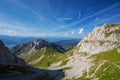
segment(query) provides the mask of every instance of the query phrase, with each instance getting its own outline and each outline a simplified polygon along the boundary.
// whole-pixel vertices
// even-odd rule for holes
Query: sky
[[[120,23],[120,0],[0,0],[0,34],[2,35],[19,36],[23,36],[48,37],[46,36],[53,37],[64,37],[81,38],[83,37],[92,31],[94,27],[104,25],[102,24],[109,23],[107,24],[116,23]]]

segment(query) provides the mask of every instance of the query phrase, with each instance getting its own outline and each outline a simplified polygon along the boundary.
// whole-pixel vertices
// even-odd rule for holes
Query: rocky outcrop
[[[12,53],[17,55],[24,52],[29,51],[30,54],[32,54],[36,52],[38,50],[44,47],[48,47],[49,48],[60,52],[64,52],[65,50],[61,47],[58,45],[56,45],[54,44],[41,39],[36,39],[38,40],[34,40],[34,41],[23,44],[20,44],[12,48],[11,51]]]
[[[79,53],[82,52],[86,52],[92,54],[94,54],[107,51],[117,47],[120,46],[120,24],[106,24],[101,27],[98,27],[94,28],[94,30],[89,34],[80,42],[79,43],[77,46],[79,49],[75,52]]]
[[[0,40],[0,65],[5,66],[11,65],[20,66],[26,66],[25,62],[21,59],[12,54],[11,54],[10,50],[6,47],[5,47],[4,43]]]

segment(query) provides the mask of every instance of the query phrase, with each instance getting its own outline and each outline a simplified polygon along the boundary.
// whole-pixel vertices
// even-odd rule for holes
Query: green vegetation
[[[59,65],[61,66],[66,65],[69,60],[67,59],[63,59],[61,64]]]
[[[117,26],[119,26],[120,24],[106,24],[105,27],[105,29],[110,28]]]
[[[117,51],[117,49],[112,49],[114,50],[111,50],[107,52],[103,52],[99,54],[95,55],[94,56],[95,60],[93,61],[96,65],[95,66],[91,68],[90,73],[90,74],[94,72],[96,68],[100,65],[101,62],[105,61],[105,63],[101,66],[97,72],[96,71],[95,77],[99,78],[101,80],[113,80],[111,79],[116,80],[120,79],[120,75],[119,77],[120,73],[120,55]]]
[[[42,48],[38,51],[37,52],[31,55],[28,52],[25,52],[25,53],[19,55],[19,57],[23,58],[28,63],[36,59],[41,57],[42,55],[45,55],[44,58],[40,60],[40,61],[32,65],[36,67],[43,67],[43,68],[47,68],[48,66],[50,66],[51,63],[55,62],[55,61],[61,60],[59,58],[62,56],[62,53],[57,52],[58,52],[49,48],[46,48],[46,47]],[[30,56],[30,57],[29,56]],[[29,57],[29,58],[28,57]]]
[[[102,60],[106,60],[111,63],[111,62],[115,62],[120,63],[120,55],[117,50],[118,49],[114,49],[107,52],[104,52],[94,55],[95,59],[94,62],[97,63]]]
[[[19,55],[19,57],[20,57],[26,61],[27,63],[31,63],[30,62],[40,58],[42,56],[44,57],[42,58],[41,59],[41,60],[37,62],[32,64],[35,68],[36,67],[40,68],[40,67],[44,69],[48,68],[51,64],[57,62],[61,61],[63,62],[59,65],[62,66],[66,64],[67,64],[68,61],[67,58],[68,57],[73,55],[74,49],[68,51],[64,53],[59,52],[55,50],[45,47],[43,48],[40,49],[40,50],[33,54],[29,54],[29,52],[28,51],[24,53]]]
[[[97,54],[96,54],[91,57],[88,58],[92,58],[94,59],[93,62],[95,65],[92,67],[90,69],[88,73],[88,74],[87,74],[86,70],[83,75],[83,76],[80,77],[76,79],[77,78],[70,79],[73,80],[91,80],[97,78],[99,78],[99,80],[116,80],[120,79],[120,53],[117,52],[117,48],[114,49],[106,52],[104,52]],[[37,58],[42,57],[40,56],[44,55],[44,58],[43,58],[38,62],[32,65],[35,67],[40,67],[45,69],[49,67],[52,64],[57,62],[62,61],[60,65],[58,66],[61,66],[66,65],[68,61],[68,57],[73,55],[75,50],[79,49],[79,47],[75,47],[74,49],[67,51],[69,52],[61,53],[55,50],[45,47],[41,49],[37,52],[33,54],[30,58],[25,61],[30,62],[36,59]],[[36,80],[45,79],[47,78],[48,80],[52,80],[56,77],[50,78],[47,77],[50,76],[46,74],[45,76],[40,76],[35,79]],[[71,67],[66,67],[62,69],[63,71],[66,70],[71,69]],[[83,56],[87,56],[89,54],[85,53],[79,53]],[[105,43],[101,41],[100,40],[100,45],[102,45]],[[100,65],[104,60],[106,62],[100,66]],[[118,42],[114,42],[113,44],[119,44]],[[86,79],[86,76],[89,74],[89,78],[88,76]],[[26,51],[25,55],[28,54]],[[95,74],[94,75],[94,76],[91,75]],[[99,66],[99,69],[96,68],[98,68]],[[64,80],[64,78],[62,79]],[[70,80],[69,78],[68,80]]]
[[[85,44],[86,43],[90,42],[90,40],[84,40]]]
[[[89,54],[86,52],[80,52],[80,55],[83,56],[87,56]]]
[[[89,75],[88,79],[87,77],[86,79],[87,74],[86,70],[83,74],[84,75],[76,79],[74,78],[70,80],[90,80],[97,78],[100,80],[119,80],[120,78],[120,53],[118,53],[116,47],[115,49],[105,52],[104,52],[97,54],[96,54],[89,58],[94,58],[93,63],[96,64],[92,67],[91,68],[88,73]],[[101,62],[102,64],[104,60],[105,61],[104,64],[103,64],[100,66]],[[95,74],[94,75],[94,76],[91,75]],[[99,69],[96,68],[98,68],[99,66]],[[71,79],[67,79],[69,80]]]
[[[99,41],[100,45],[101,46],[106,42],[104,41]]]
[[[116,34],[120,34],[120,30],[119,29],[114,31],[110,31],[109,32],[110,28],[117,26],[119,26],[120,29],[120,24],[106,24],[105,27],[105,31],[106,29],[105,33],[105,37],[109,37],[111,34],[115,33]]]
[[[64,59],[65,55],[64,57],[64,54],[57,51],[53,50],[49,48],[48,49],[47,47],[45,52],[38,51],[37,53],[41,53],[45,55],[44,58],[43,58],[38,62],[34,64],[33,65],[33,66],[38,67],[46,68],[50,66],[50,64],[54,63],[58,61],[62,61],[60,60]],[[35,55],[36,55],[36,54],[35,53]]]
[[[116,34],[120,34],[120,30],[117,30],[108,32],[106,30],[105,37],[109,37],[111,34],[115,33]]]
[[[72,68],[70,67],[66,67],[61,70],[65,71],[63,70],[68,70]]]
[[[45,46],[44,48],[42,48],[37,52],[30,57],[27,61],[28,62],[29,62],[42,56],[43,54],[44,52],[45,54],[46,48]]]
[[[23,53],[19,54],[21,55],[16,55],[19,57],[25,60],[26,62],[28,55],[28,51],[27,51]]]
[[[66,51],[67,51],[75,47],[76,46],[70,45],[64,47]]]

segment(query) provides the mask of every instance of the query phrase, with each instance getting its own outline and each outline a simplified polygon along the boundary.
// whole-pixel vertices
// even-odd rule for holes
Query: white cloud
[[[83,28],[80,28],[78,34],[80,34],[85,30]]]
[[[0,34],[4,35],[8,35],[15,36],[16,34],[17,33],[13,30],[7,29],[3,30],[0,30]]]
[[[73,31],[71,33],[73,36],[75,32]]]
[[[68,33],[65,33],[65,36],[68,36]]]
[[[16,33],[12,30],[6,30],[2,31],[5,32],[9,34],[13,34]]]
[[[12,24],[4,22],[0,22],[0,27],[7,28],[12,28],[20,30],[26,30],[25,26],[22,25]]]

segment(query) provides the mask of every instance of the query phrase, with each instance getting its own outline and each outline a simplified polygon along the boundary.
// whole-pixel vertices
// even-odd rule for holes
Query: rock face
[[[0,40],[0,65],[6,66],[10,65],[21,66],[25,66],[26,65],[24,61],[21,59],[12,54],[11,54],[10,50],[6,47],[5,47],[4,43]]]
[[[52,43],[50,43],[44,40],[38,39],[36,40],[35,40],[31,42],[23,44],[20,44],[12,48],[11,51],[13,54],[16,54],[19,55],[17,54],[22,53],[26,51],[30,51],[28,52],[31,53],[31,54],[36,52],[38,50],[44,47],[47,47],[55,50],[60,52],[64,52],[65,50],[61,47],[58,45],[56,45]]]
[[[79,49],[75,52],[86,52],[92,54],[94,54],[110,50],[119,46],[120,46],[120,24],[106,24],[101,27],[98,27],[94,28],[94,30],[80,42],[79,43],[77,46]]]

